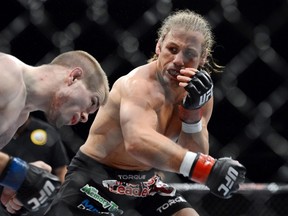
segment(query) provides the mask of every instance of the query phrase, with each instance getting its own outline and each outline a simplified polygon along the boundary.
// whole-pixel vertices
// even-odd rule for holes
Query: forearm
[[[178,144],[192,152],[200,152],[206,154],[210,153],[209,152],[209,134],[206,126],[203,125],[201,131],[197,133],[186,133],[181,130],[178,141]]]
[[[181,130],[178,141],[178,144],[194,152],[200,152],[208,154],[209,150],[209,135],[207,126],[211,116],[211,112],[213,105],[213,101],[211,100],[202,107],[194,110],[190,110],[185,108],[181,105],[179,107],[179,117],[182,122],[181,126]]]
[[[203,71],[198,71],[191,79],[184,88],[187,92],[187,94],[184,98],[181,105],[179,105],[178,110],[179,119],[182,121],[181,129],[181,133],[179,137],[178,143],[191,151],[197,152],[201,152],[207,154],[209,151],[209,143],[208,136],[209,138],[207,127],[209,121],[212,113],[213,103],[213,84],[212,80],[210,76],[207,72]]]
[[[6,154],[2,152],[0,152],[0,175],[2,174],[9,161],[9,156]]]
[[[155,131],[148,131],[142,128],[141,133],[136,134],[134,139],[133,137],[130,142],[126,140],[126,149],[129,154],[134,158],[139,161],[149,166],[160,170],[178,173],[180,165],[182,161],[187,150],[183,148],[174,142],[170,139],[160,134]]]

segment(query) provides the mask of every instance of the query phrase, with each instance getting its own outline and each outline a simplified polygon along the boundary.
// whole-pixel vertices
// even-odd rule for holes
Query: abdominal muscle
[[[91,135],[91,133],[89,137],[84,145],[79,148],[85,154],[97,161],[103,164],[114,168],[126,170],[135,170],[142,171],[149,170],[152,168],[140,162],[127,153],[123,142],[117,142],[117,139],[112,140],[108,140],[103,137],[107,136],[99,135]]]

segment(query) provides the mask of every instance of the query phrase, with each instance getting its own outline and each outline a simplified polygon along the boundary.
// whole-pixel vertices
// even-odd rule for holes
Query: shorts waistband
[[[147,171],[127,170],[115,168],[110,167],[99,162],[90,157],[79,150],[78,151],[72,161],[71,164],[72,167],[76,165],[77,168],[84,166],[84,167],[95,175],[97,175],[97,173],[101,175],[105,175],[110,178],[121,181],[134,182],[136,182],[150,179],[151,177],[155,175],[155,170],[153,169]]]

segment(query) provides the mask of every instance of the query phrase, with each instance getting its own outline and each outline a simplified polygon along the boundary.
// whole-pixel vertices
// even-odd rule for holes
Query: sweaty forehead
[[[188,45],[195,46],[201,46],[204,42],[204,35],[203,37],[202,33],[193,31],[188,31],[181,28],[176,28],[178,29],[173,29],[166,34],[164,41],[167,43],[172,43],[186,44],[186,46],[190,46]]]

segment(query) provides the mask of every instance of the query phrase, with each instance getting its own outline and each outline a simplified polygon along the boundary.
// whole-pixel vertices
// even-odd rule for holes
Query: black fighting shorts
[[[65,182],[59,192],[52,204],[49,211],[44,215],[49,216],[78,216],[112,215],[116,216],[120,215],[127,216],[168,216],[184,208],[191,207],[189,203],[180,195],[176,193],[175,189],[167,184],[163,183],[158,175],[155,175],[155,171],[130,171],[111,168],[101,164],[79,151],[69,166]]]

